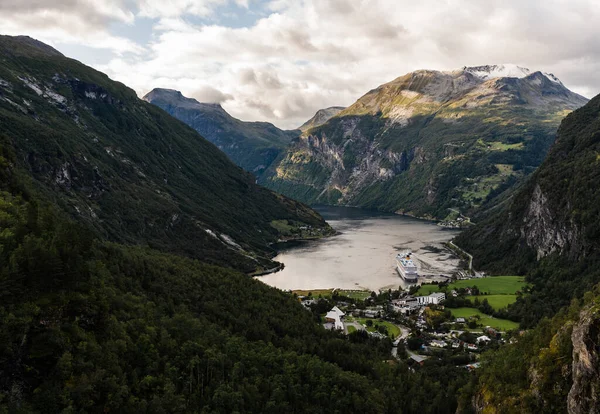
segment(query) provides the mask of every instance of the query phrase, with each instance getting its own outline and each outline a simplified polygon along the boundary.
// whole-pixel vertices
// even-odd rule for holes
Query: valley
[[[26,36],[0,36],[0,413],[92,412],[273,413],[559,413],[582,414],[600,411],[600,189],[600,95],[590,100],[570,90],[553,74],[511,64],[462,67],[454,70],[414,70],[372,89],[348,106],[334,106],[339,83],[355,94],[369,90],[344,73],[299,80],[312,70],[309,55],[338,56],[299,32],[280,29],[275,37],[300,45],[304,52],[292,64],[272,57],[263,63],[278,68],[269,74],[249,65],[253,44],[236,45],[230,64],[209,62],[213,76],[200,86],[187,65],[162,66],[160,77],[149,76],[149,66],[133,71],[146,88],[143,95],[95,68],[109,71],[137,61],[144,53],[161,54],[160,45],[175,26],[192,33],[196,24],[218,40],[220,25],[160,17],[148,11],[121,14],[122,22],[133,25],[140,16],[155,24],[147,49],[122,49],[119,59],[92,67],[64,55],[55,47]],[[270,122],[243,121],[227,113],[222,104],[235,113],[253,113],[294,128],[285,130]],[[185,59],[203,59],[212,45],[192,42],[191,36]],[[274,9],[255,23],[262,30],[273,20],[286,29],[290,22]],[[218,91],[211,83],[228,76],[237,79],[231,93]],[[270,99],[289,87],[287,99]],[[289,50],[278,46],[276,54],[283,57]],[[313,89],[317,80],[323,87],[322,95]],[[290,83],[286,70],[299,77]],[[156,87],[184,85],[180,90]],[[335,12],[341,19],[350,9]]]

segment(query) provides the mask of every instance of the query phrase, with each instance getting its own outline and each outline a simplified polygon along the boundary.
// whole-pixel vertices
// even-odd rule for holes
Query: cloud
[[[446,70],[469,65],[511,63],[554,73],[570,88],[589,97],[600,92],[600,37],[596,26],[600,18],[600,7],[596,0],[488,0],[419,0],[274,0],[266,2],[239,0],[113,0],[103,3],[90,0],[66,0],[52,2],[49,8],[44,0],[2,0],[0,4],[0,24],[14,32],[20,27],[35,30],[37,24],[55,39],[80,38],[82,43],[111,47],[117,55],[96,67],[137,90],[141,94],[157,86],[174,88],[199,99],[220,102],[235,116],[247,120],[267,120],[286,128],[296,127],[312,116],[317,109],[334,105],[349,105],[367,91],[410,71],[424,68]],[[110,33],[111,21],[134,26],[143,18],[152,20],[152,34],[148,43],[142,45]]]
[[[125,1],[119,0],[106,0],[101,2],[92,0],[61,0],[50,2],[43,0],[1,0],[0,5],[0,25],[3,33],[15,35],[26,34],[52,44],[59,43],[68,43],[103,49],[109,49],[118,54],[129,52],[142,53],[145,49],[128,38],[112,35],[108,30],[108,26],[113,22],[132,24],[135,18],[133,12],[127,8]]]
[[[201,102],[210,103],[220,103],[235,99],[232,95],[224,93],[210,86],[205,85],[192,92],[191,92],[189,97],[195,98],[197,100]]]

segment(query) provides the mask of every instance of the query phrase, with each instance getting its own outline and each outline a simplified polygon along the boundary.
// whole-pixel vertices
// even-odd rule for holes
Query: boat
[[[396,256],[397,270],[401,277],[407,282],[414,283],[418,281],[418,275],[417,268],[415,263],[411,257],[412,253],[410,251],[401,253]]]

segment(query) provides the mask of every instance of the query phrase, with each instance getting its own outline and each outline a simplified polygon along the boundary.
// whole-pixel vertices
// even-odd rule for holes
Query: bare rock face
[[[577,230],[569,223],[564,223],[557,220],[558,214],[552,211],[547,199],[538,183],[534,189],[531,201],[528,208],[521,231],[521,235],[526,241],[528,246],[536,250],[538,259],[548,255],[556,251],[563,252],[567,250],[569,246],[576,246],[576,240]]]
[[[582,312],[579,322],[575,326],[572,333],[573,351],[573,384],[568,395],[568,411],[572,414],[590,414],[600,412],[600,360],[599,356],[600,348],[600,309],[596,306],[591,309]]]

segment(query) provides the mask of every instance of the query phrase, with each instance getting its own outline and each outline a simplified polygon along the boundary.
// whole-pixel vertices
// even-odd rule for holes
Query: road
[[[472,268],[473,256],[462,249],[456,245],[451,241],[448,243],[450,244],[458,250],[460,251],[469,257],[469,271],[473,271]]]
[[[400,341],[402,341],[406,339],[410,334],[410,329],[404,326],[395,324],[400,329],[401,333],[401,334],[393,343],[393,349],[392,347],[391,353],[393,357],[398,358],[397,353],[397,347]]]

